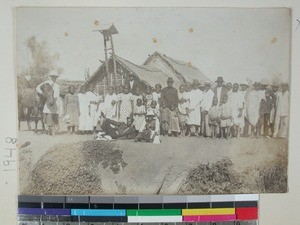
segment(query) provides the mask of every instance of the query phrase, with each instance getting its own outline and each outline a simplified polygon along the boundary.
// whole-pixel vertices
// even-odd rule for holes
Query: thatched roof
[[[191,82],[196,79],[202,82],[210,81],[199,69],[187,63],[173,59],[161,53],[156,52],[150,56],[143,65],[137,65],[119,56],[115,56],[116,61],[117,65],[125,68],[128,70],[141,81],[145,84],[153,87],[159,82],[162,86],[166,86],[166,81],[168,77],[172,77],[174,81],[174,87],[177,88],[182,84],[187,82]],[[87,85],[98,80],[101,76],[105,76],[105,65],[104,62],[84,84]],[[108,59],[108,64],[111,64],[112,58]]]
[[[145,62],[144,65],[154,69],[162,70],[165,73],[174,78],[173,76],[176,75],[178,79],[182,82],[192,82],[194,78],[201,82],[210,82],[210,79],[204,75],[204,73],[200,71],[197,67],[194,66],[189,63],[177,60],[167,56],[164,54],[157,52],[156,52],[150,56],[149,57]]]

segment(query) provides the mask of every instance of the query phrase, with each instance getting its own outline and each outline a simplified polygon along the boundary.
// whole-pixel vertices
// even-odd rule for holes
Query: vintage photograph
[[[18,96],[19,190],[19,194],[32,195],[186,195],[244,193],[283,193],[288,191],[288,150],[290,98],[290,58],[291,46],[290,39],[291,25],[290,10],[285,8],[114,8],[20,7],[16,9],[16,89]]]

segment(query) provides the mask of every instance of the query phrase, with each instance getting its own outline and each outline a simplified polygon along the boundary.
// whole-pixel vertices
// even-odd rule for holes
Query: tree
[[[47,75],[48,75],[52,72],[59,74],[63,73],[63,68],[57,66],[57,63],[59,60],[60,55],[57,53],[51,54],[48,48],[46,41],[39,42],[35,36],[30,36],[26,41],[26,46],[28,50],[29,64],[27,68],[23,69],[20,73],[20,78],[17,80],[20,81],[19,85],[24,86],[30,82],[25,80],[25,76],[31,76],[30,86],[34,87],[43,80],[45,80]]]

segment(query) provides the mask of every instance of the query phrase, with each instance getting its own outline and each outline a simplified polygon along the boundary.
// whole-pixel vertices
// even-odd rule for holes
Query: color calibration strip
[[[258,195],[207,195],[203,196],[18,196],[18,207],[19,225],[31,225],[35,224],[44,225],[77,225],[81,224],[94,225],[106,224],[108,223],[125,224],[129,223],[134,224],[147,223],[180,224],[219,225],[254,225],[258,224]]]

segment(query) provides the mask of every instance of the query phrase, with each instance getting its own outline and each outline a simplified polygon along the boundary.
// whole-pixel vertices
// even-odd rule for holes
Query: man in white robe
[[[116,121],[116,110],[117,96],[114,92],[114,90],[112,86],[108,88],[108,94],[105,96],[104,101],[104,113],[106,117],[106,118],[111,119]]]
[[[198,80],[194,80],[192,85],[192,89],[190,93],[189,91],[189,108],[188,112],[189,116],[188,122],[190,134],[191,136],[195,136],[195,135],[199,129],[199,128],[201,124],[201,110],[200,110],[202,99],[203,101],[203,93],[199,88],[199,82]]]
[[[257,128],[259,117],[260,103],[263,98],[263,97],[260,91],[260,87],[259,83],[255,82],[254,85],[254,90],[250,91],[246,99],[246,110],[247,108],[246,115],[247,119],[251,126],[251,136],[255,135],[254,134],[255,129],[258,129],[258,126]],[[258,135],[259,134],[258,130],[256,130],[256,134]]]
[[[83,134],[86,129],[86,125],[87,121],[89,114],[88,116],[89,109],[88,105],[89,105],[87,98],[86,91],[86,89],[83,85],[80,89],[80,93],[78,93],[79,107],[80,110],[79,123],[78,129],[81,134]]]
[[[94,88],[91,84],[88,88],[88,92],[86,92],[87,99],[88,103],[88,107],[89,111],[88,112],[88,116],[86,122],[85,130],[89,132],[89,133],[93,133],[94,132],[97,125],[98,120],[97,113],[98,105],[100,101],[100,97],[94,92]]]
[[[210,136],[211,136],[211,132],[209,124],[209,115],[208,113],[210,109],[212,106],[212,102],[214,97],[214,93],[211,89],[211,83],[207,82],[205,84],[205,89],[203,95],[203,100],[201,105],[202,113],[204,124],[202,124],[202,134],[207,137]]]

